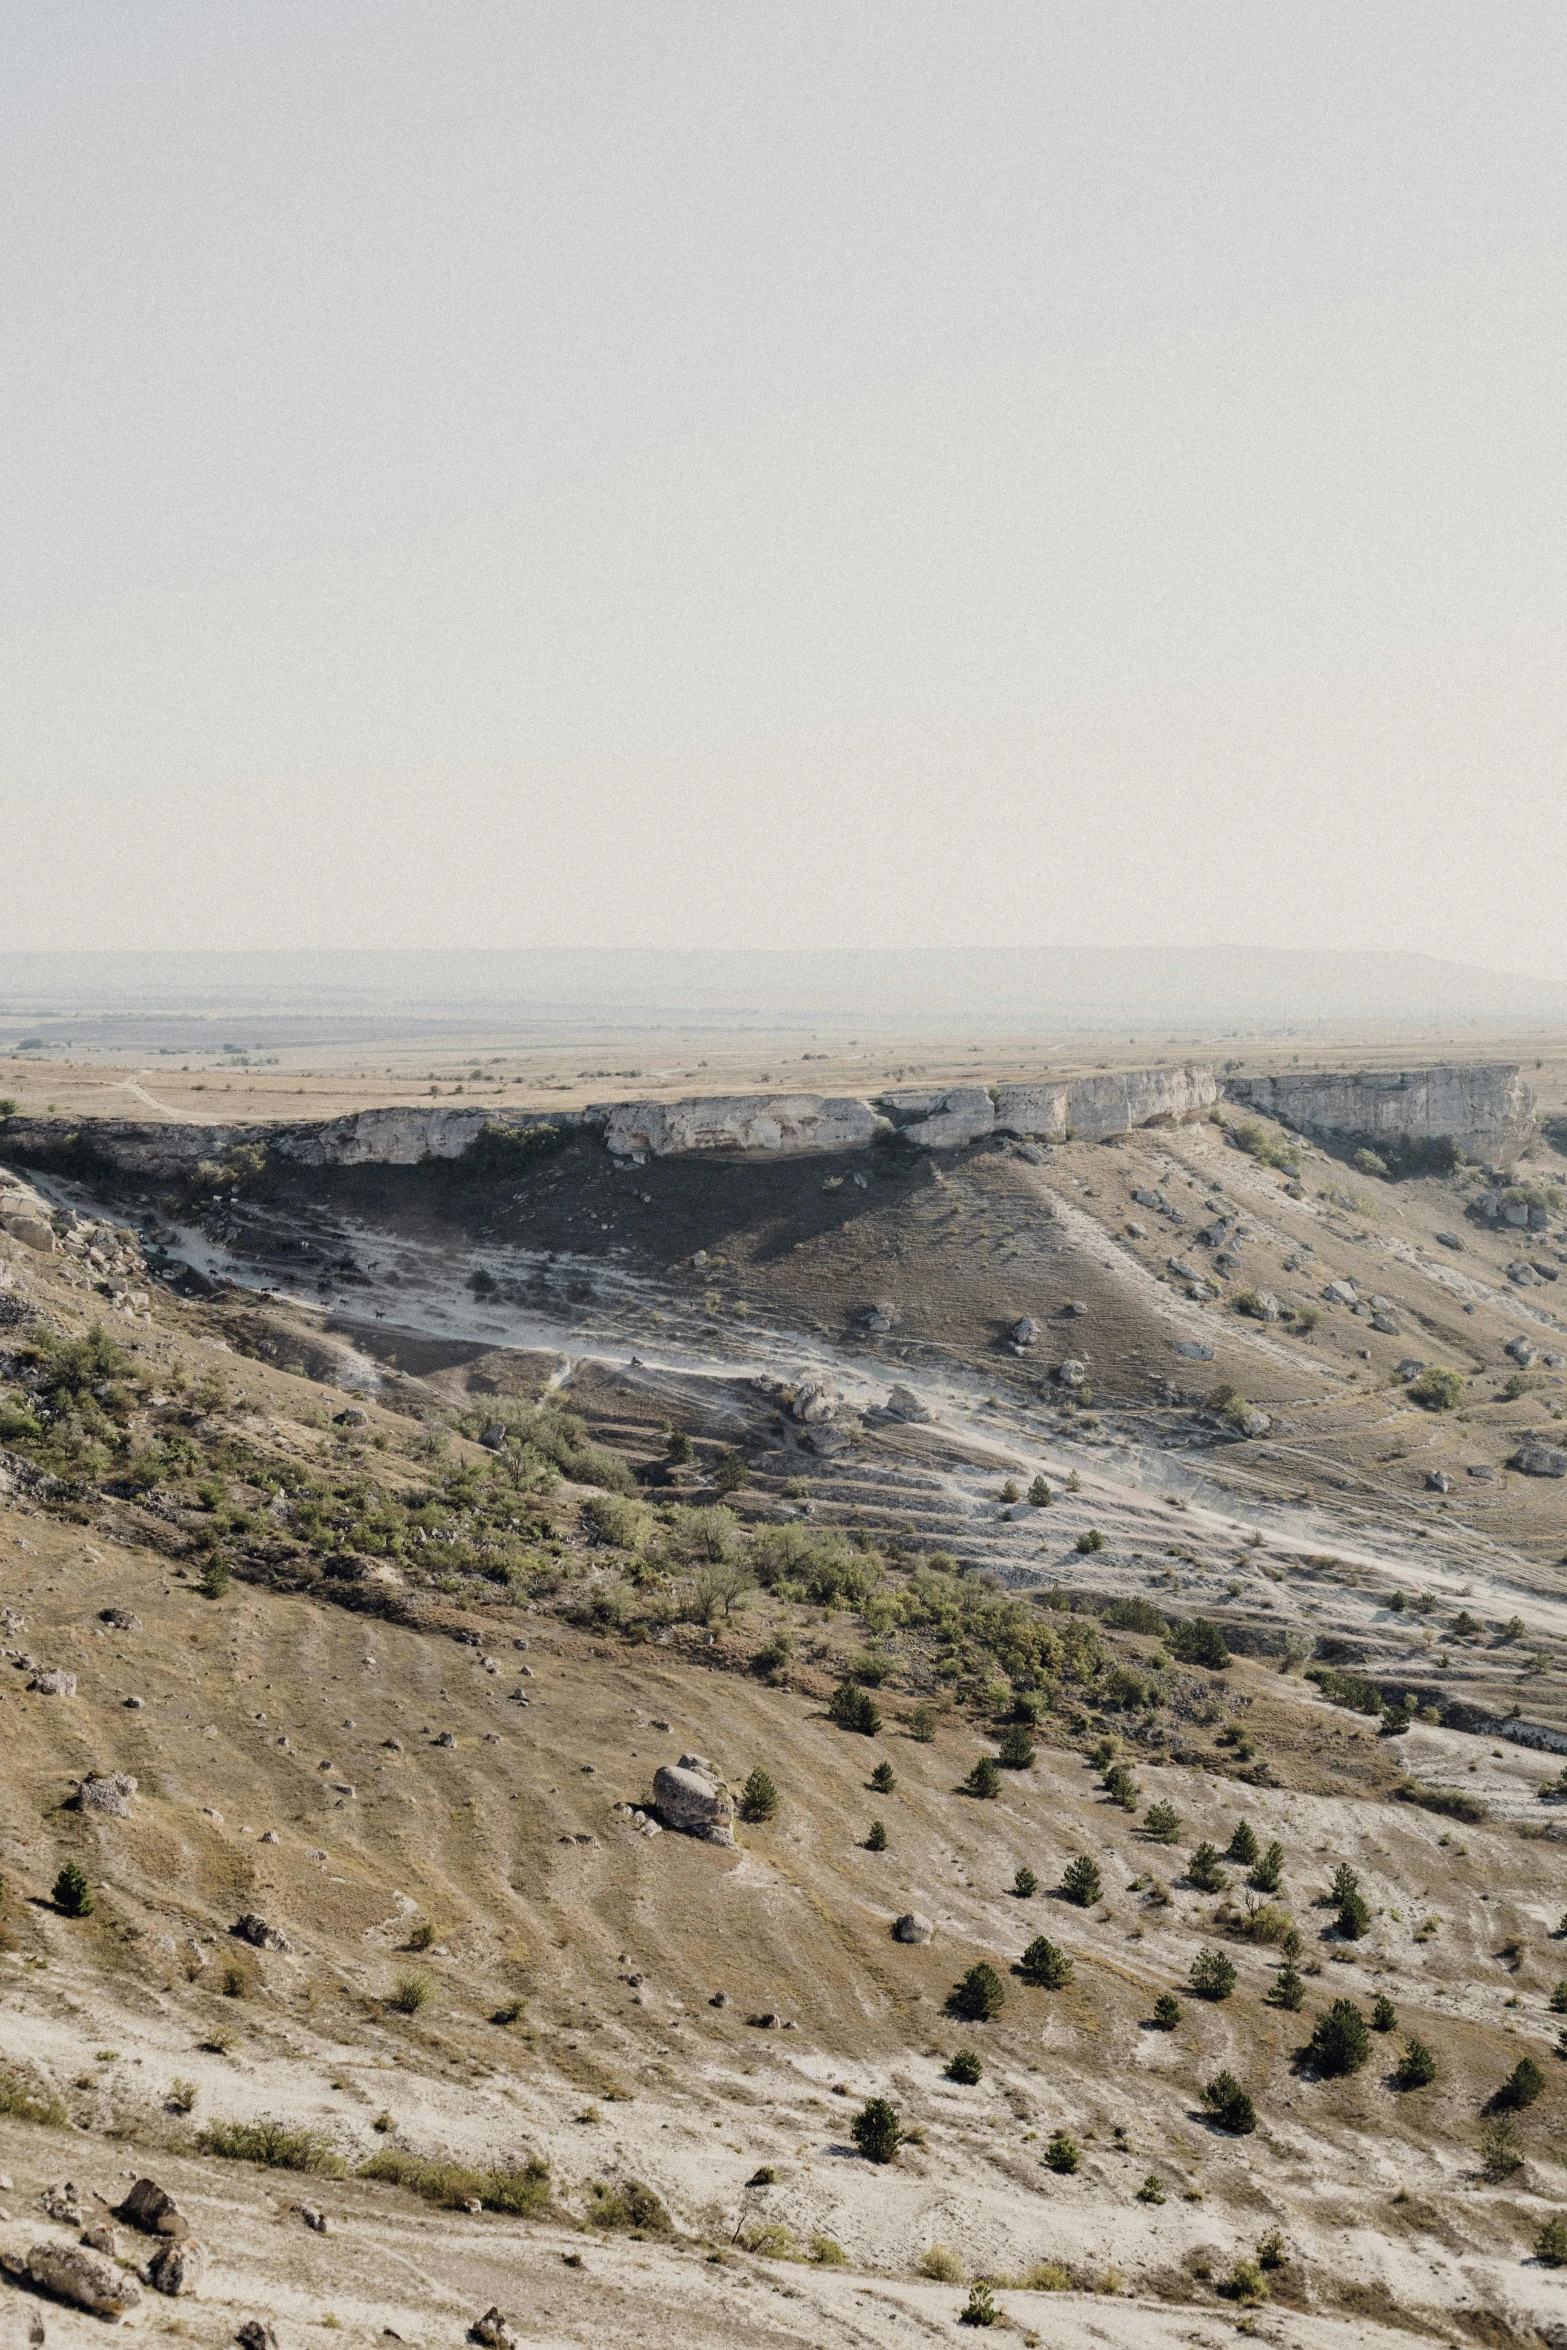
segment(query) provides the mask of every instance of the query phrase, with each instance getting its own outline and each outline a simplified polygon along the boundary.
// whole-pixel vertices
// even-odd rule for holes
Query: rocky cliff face
[[[617,1156],[660,1156],[705,1151],[772,1154],[845,1149],[865,1145],[888,1124],[866,1101],[857,1098],[798,1095],[694,1098],[671,1103],[649,1101],[613,1105],[591,1114],[603,1123],[607,1147]]]
[[[1230,1081],[1226,1089],[1230,1099],[1248,1105],[1304,1133],[1418,1144],[1450,1139],[1474,1157],[1501,1160],[1513,1158],[1535,1137],[1535,1095],[1514,1064],[1450,1064],[1403,1072],[1294,1073]]]
[[[1189,1123],[1203,1116],[1219,1097],[1213,1071],[1207,1066],[1188,1065],[1176,1068],[1106,1073],[1055,1085],[1001,1087],[997,1093],[995,1123],[999,1131],[1049,1140],[1079,1139],[1101,1140],[1144,1127]]]

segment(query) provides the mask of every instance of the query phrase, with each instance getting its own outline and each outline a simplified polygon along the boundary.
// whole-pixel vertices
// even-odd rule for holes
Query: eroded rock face
[[[1379,1139],[1416,1145],[1449,1138],[1476,1156],[1508,1162],[1535,1137],[1535,1096],[1516,1064],[1452,1064],[1399,1072],[1285,1073],[1229,1081],[1227,1095],[1307,1134],[1367,1137],[1374,1148]]]
[[[1559,1479],[1567,1476],[1567,1450],[1540,1442],[1522,1444],[1512,1457],[1511,1466],[1527,1475]]]
[[[701,1756],[683,1756],[678,1766],[661,1765],[654,1777],[654,1802],[665,1826],[722,1845],[733,1845],[734,1804],[726,1787]]]
[[[1190,1064],[1172,1068],[1104,1073],[1068,1081],[999,1087],[996,1098],[994,1120],[996,1131],[1047,1141],[1063,1141],[1069,1136],[1094,1142],[1144,1127],[1187,1123],[1203,1117],[1218,1099],[1218,1086],[1210,1066]]]
[[[282,1932],[256,1913],[243,1913],[230,1930],[233,1936],[257,1948],[264,1948],[286,1953],[292,1950],[292,1944]]]
[[[990,1091],[982,1085],[942,1089],[902,1090],[877,1097],[875,1108],[885,1113],[906,1140],[921,1147],[936,1149],[959,1147],[990,1134],[996,1126],[996,1110]]]
[[[78,1806],[81,1810],[95,1812],[122,1819],[131,1818],[131,1799],[137,1793],[138,1781],[133,1775],[122,1773],[91,1774],[81,1782],[78,1793]]]
[[[613,1105],[603,1112],[605,1145],[616,1156],[642,1157],[713,1151],[777,1155],[838,1150],[866,1145],[887,1125],[867,1101],[858,1098],[797,1094],[694,1098],[668,1103],[646,1101]]]

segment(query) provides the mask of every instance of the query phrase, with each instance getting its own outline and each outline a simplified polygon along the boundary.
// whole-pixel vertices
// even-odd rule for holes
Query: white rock
[[[665,1826],[724,1845],[733,1845],[734,1803],[726,1787],[698,1757],[690,1757],[676,1766],[660,1765],[654,1776],[654,1800]]]

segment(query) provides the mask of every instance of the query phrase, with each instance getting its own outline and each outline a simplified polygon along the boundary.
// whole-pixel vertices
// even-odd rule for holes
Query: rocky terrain
[[[404,1110],[292,1137],[212,1129],[0,1127],[0,1625],[9,1767],[0,1784],[0,2340],[97,2338],[81,2298],[215,2345],[270,2323],[278,2340],[894,2344],[999,2320],[1042,2341],[1567,2342],[1559,2242],[1567,1859],[1557,1832],[1563,1705],[1563,1164],[1528,1125],[1484,1155],[1378,1168],[1369,1117],[1315,1141],[1190,1069],[1079,1094],[979,1086],[881,1095],[633,1105],[579,1119]],[[1400,1140],[1431,1144],[1430,1086]]]

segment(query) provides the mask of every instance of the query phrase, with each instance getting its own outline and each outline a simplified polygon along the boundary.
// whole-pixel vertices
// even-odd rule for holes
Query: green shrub
[[[1006,1505],[1016,1504],[1021,1498],[1020,1489],[1014,1479],[1008,1478],[999,1489],[999,1500]]]
[[[957,2255],[947,2247],[938,2243],[927,2248],[921,2255],[916,2265],[924,2276],[938,2282],[956,2284],[963,2281],[963,2265]]]
[[[995,1759],[989,1756],[982,1756],[975,1763],[962,1785],[961,1791],[976,1798],[990,1800],[1000,1796],[1002,1785],[999,1768]]]
[[[1395,1800],[1406,1802],[1439,1815],[1453,1818],[1469,1824],[1478,1824],[1489,1817],[1489,1808],[1482,1799],[1463,1790],[1430,1788],[1413,1779],[1406,1779],[1394,1791]]]
[[[1020,1899],[1031,1899],[1037,1891],[1039,1881],[1035,1872],[1025,1864],[1016,1871],[1012,1888],[1015,1896]]]
[[[970,1967],[953,1987],[945,2003],[947,2012],[956,2019],[974,2022],[991,2020],[999,2013],[1005,1998],[1005,1986],[997,1971],[986,1962],[981,1961]]]
[[[1090,1528],[1083,1531],[1077,1537],[1075,1547],[1080,1554],[1093,1554],[1104,1548],[1104,1538],[1097,1529]]]
[[[1031,1505],[1035,1507],[1051,1506],[1054,1498],[1052,1490],[1043,1474],[1036,1474],[1029,1487],[1028,1498]]]
[[[52,1899],[57,1910],[64,1916],[80,1919],[94,1914],[95,1898],[85,1873],[76,1862],[66,1862],[59,1871],[52,1889]]]
[[[1002,2314],[995,2302],[991,2285],[986,2280],[976,2280],[971,2286],[967,2303],[959,2314],[958,2324],[972,2327],[990,2327],[1001,2321]]]
[[[1352,2000],[1342,1998],[1333,2001],[1314,2026],[1309,2045],[1309,2056],[1318,2072],[1331,2077],[1345,2076],[1358,2071],[1367,2061],[1371,2051],[1370,2035],[1364,2016]]]
[[[1216,1847],[1205,1839],[1195,1848],[1188,1863],[1187,1874],[1192,1884],[1205,1894],[1213,1894],[1223,1890],[1228,1881]]]
[[[1067,1864],[1061,1881],[1060,1890],[1066,1899],[1082,1909],[1090,1907],[1102,1900],[1102,1879],[1097,1865],[1087,1856],[1078,1856]]]
[[[1007,1727],[1000,1736],[998,1760],[1003,1767],[1016,1770],[1028,1769],[1036,1760],[1036,1750],[1026,1725],[1017,1724]]]
[[[1389,2033],[1397,2028],[1397,2012],[1392,2000],[1385,1995],[1380,1995],[1374,2000],[1371,2018],[1371,2028],[1379,2033]]]
[[[1409,2090],[1429,2085],[1437,2076],[1437,2061],[1431,2048],[1420,2039],[1412,2037],[1406,2044],[1393,2075],[1394,2084],[1401,2090]]]
[[[896,2154],[904,2135],[896,2109],[884,2098],[872,2098],[866,2102],[851,2124],[851,2133],[855,2146],[865,2159],[878,2164],[889,2164]]]
[[[1103,1775],[1102,1786],[1113,1804],[1130,1813],[1135,1813],[1140,1799],[1140,1791],[1132,1773],[1124,1764],[1116,1762]]]
[[[1293,1964],[1288,1959],[1278,1970],[1267,1996],[1271,2004],[1291,2012],[1298,2012],[1304,2004],[1305,1981]]]
[[[836,2267],[847,2265],[848,2257],[842,2246],[836,2239],[824,2234],[818,2234],[812,2238],[810,2258],[816,2265]]]
[[[249,2121],[214,2122],[200,2131],[197,2142],[200,2152],[226,2159],[242,2160],[284,2170],[342,2176],[347,2168],[327,2133],[317,2128],[287,2124],[271,2116]]]
[[[1358,1889],[1349,1892],[1340,1904],[1336,1919],[1337,1929],[1342,1938],[1349,1940],[1360,1940],[1369,1930],[1372,1922],[1370,1908]]]
[[[721,1450],[713,1472],[713,1483],[720,1493],[727,1494],[743,1489],[749,1481],[750,1467],[743,1454],[732,1446]]]
[[[897,1781],[894,1768],[890,1761],[882,1761],[872,1770],[869,1783],[872,1789],[881,1794],[890,1794],[896,1790]]]
[[[1172,2031],[1178,2027],[1182,2019],[1183,2010],[1179,2001],[1172,1993],[1166,1992],[1158,1995],[1153,2004],[1152,2020],[1156,2028],[1165,2031]]]
[[[1146,2175],[1144,2180],[1136,2192],[1137,2200],[1150,2205],[1163,2205],[1166,2199],[1162,2181],[1157,2174],[1150,2173]]]
[[[599,1492],[590,1496],[583,1506],[583,1518],[601,1542],[634,1553],[645,1551],[656,1529],[657,1520],[645,1504],[617,1493]]]
[[[882,1715],[870,1694],[851,1681],[844,1680],[836,1687],[828,1708],[829,1718],[840,1728],[867,1736],[876,1736],[882,1728]]]
[[[1219,2289],[1226,2297],[1246,2306],[1256,2306],[1269,2298],[1269,2289],[1258,2263],[1238,2257],[1233,2264],[1229,2276]]]
[[[223,1597],[231,1586],[231,1570],[227,1561],[220,1554],[214,1553],[208,1557],[202,1571],[200,1587],[206,1598],[215,1599]]]
[[[612,2184],[598,2181],[591,2182],[590,2193],[592,2199],[588,2215],[591,2224],[600,2228],[661,2235],[672,2233],[672,2220],[662,2201],[651,2187],[633,2179]]]
[[[779,1795],[775,1784],[767,1772],[759,1766],[752,1770],[742,1789],[739,1806],[742,1819],[752,1824],[765,1822],[774,1818],[779,1808]]]
[[[517,2216],[537,2216],[548,2207],[550,2196],[549,2164],[537,2159],[498,2168],[479,2169],[444,2161],[428,2160],[394,2149],[385,2149],[367,2159],[358,2175],[407,2188],[422,2199],[445,2208],[460,2209],[477,2200],[488,2208]]]
[[[434,1997],[434,1985],[430,1977],[417,1973],[409,1973],[399,1978],[386,2004],[397,2013],[411,2016],[419,2012]]]
[[[1037,1936],[1026,1948],[1016,1970],[1024,1981],[1051,1990],[1065,1987],[1073,1979],[1074,1963],[1071,1957],[1047,1937]]]
[[[1189,1986],[1194,1994],[1211,2001],[1224,2001],[1232,1995],[1237,1979],[1235,1967],[1226,1954],[1216,1949],[1200,1950],[1192,1962],[1189,1974]]]
[[[194,2108],[199,2096],[199,2085],[187,2077],[175,2076],[171,2082],[166,2102],[169,2110],[182,2115],[189,2114]]]
[[[961,2085],[976,2086],[982,2077],[983,2069],[981,2060],[976,2052],[967,2048],[962,2048],[955,2052],[945,2068],[945,2077]]]
[[[1144,1816],[1144,1830],[1154,1841],[1167,1845],[1173,1845],[1179,1840],[1182,1824],[1180,1816],[1168,1802],[1158,1801],[1150,1806]]]
[[[1383,1694],[1375,1683],[1363,1677],[1342,1672],[1332,1666],[1312,1665],[1307,1668],[1305,1678],[1316,1684],[1331,1703],[1371,1716],[1382,1715],[1385,1705]]]
[[[1220,2127],[1235,2135],[1250,2134],[1256,2130],[1257,2120],[1253,2100],[1230,2071],[1222,2070],[1202,2090],[1203,2101]]]
[[[0,2066],[0,2116],[44,2126],[62,2128],[68,2124],[69,2116],[63,2101],[41,2080],[30,2071]]]
[[[1298,1174],[1302,1163],[1301,1146],[1274,1128],[1252,1120],[1240,1120],[1229,1127],[1228,1132],[1236,1146],[1262,1164],[1292,1176]]]
[[[915,1706],[909,1718],[908,1731],[911,1738],[920,1743],[930,1743],[935,1739],[937,1723],[935,1709],[927,1703],[921,1703]]]
[[[1408,1399],[1419,1407],[1434,1411],[1454,1410],[1464,1399],[1466,1384],[1462,1375],[1449,1367],[1432,1366],[1413,1380],[1405,1390]]]
[[[865,1848],[874,1853],[887,1851],[889,1841],[885,1824],[877,1817],[871,1823],[864,1841]]]
[[[1199,1618],[1176,1628],[1171,1641],[1172,1652],[1178,1661],[1201,1666],[1214,1671],[1222,1671],[1230,1665],[1230,1654],[1219,1627],[1207,1619]]]
[[[1043,2159],[1045,2166],[1058,2174],[1069,2175],[1076,2172],[1080,2166],[1081,2152],[1075,2141],[1063,2130],[1057,2130],[1048,2142]]]
[[[1567,1978],[1557,1982],[1550,1994],[1548,2004],[1551,2011],[1558,2014],[1567,2014]]]

